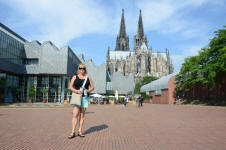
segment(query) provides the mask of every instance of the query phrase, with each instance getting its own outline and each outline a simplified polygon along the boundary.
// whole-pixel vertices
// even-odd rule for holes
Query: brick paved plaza
[[[71,130],[71,126],[72,108],[68,107],[60,108],[0,108],[0,150],[14,150],[18,149],[31,150],[56,150],[124,150],[226,150],[226,108],[214,107],[187,106],[171,105],[145,104],[143,108],[138,108],[131,104],[126,108],[120,105],[91,105],[86,114],[86,119],[84,127],[85,138],[77,137],[69,140],[67,137]]]

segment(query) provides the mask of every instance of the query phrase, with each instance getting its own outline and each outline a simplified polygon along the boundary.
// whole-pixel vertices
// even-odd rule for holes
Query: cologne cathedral
[[[110,50],[110,48],[108,48],[106,59],[107,70],[110,75],[113,75],[114,72],[120,72],[125,76],[129,76],[127,75],[132,74],[134,76],[134,80],[135,82],[139,81],[142,77],[147,76],[153,76],[160,77],[173,73],[173,67],[169,52],[167,49],[162,52],[154,52],[148,45],[148,40],[144,33],[143,23],[142,19],[141,10],[140,11],[137,28],[137,32],[135,36],[134,34],[133,41],[133,49],[131,52],[129,45],[129,38],[126,33],[126,28],[124,14],[124,10],[122,10],[121,22],[120,27],[119,33],[117,37],[116,42],[115,50]]]

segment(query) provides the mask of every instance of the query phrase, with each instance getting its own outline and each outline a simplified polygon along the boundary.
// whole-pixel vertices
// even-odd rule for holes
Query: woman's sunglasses
[[[86,68],[85,68],[79,68],[79,70],[83,70],[81,69],[86,70]]]

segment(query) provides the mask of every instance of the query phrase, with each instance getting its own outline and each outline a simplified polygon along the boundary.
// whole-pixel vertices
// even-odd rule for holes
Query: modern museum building
[[[71,77],[76,73],[78,65],[81,61],[75,54],[69,46],[65,46],[59,49],[50,41],[48,41],[41,43],[37,41],[28,41],[14,32],[6,26],[0,23],[0,102],[28,102],[29,100],[33,102],[43,102],[44,100],[47,102],[63,102],[69,95],[68,91],[68,87]]]

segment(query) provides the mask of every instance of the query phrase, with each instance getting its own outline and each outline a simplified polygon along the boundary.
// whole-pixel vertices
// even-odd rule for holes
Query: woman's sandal
[[[75,133],[71,133],[68,137],[68,139],[71,139],[77,136],[76,135]]]
[[[78,136],[83,137],[85,137],[85,135],[80,132],[78,132]]]

